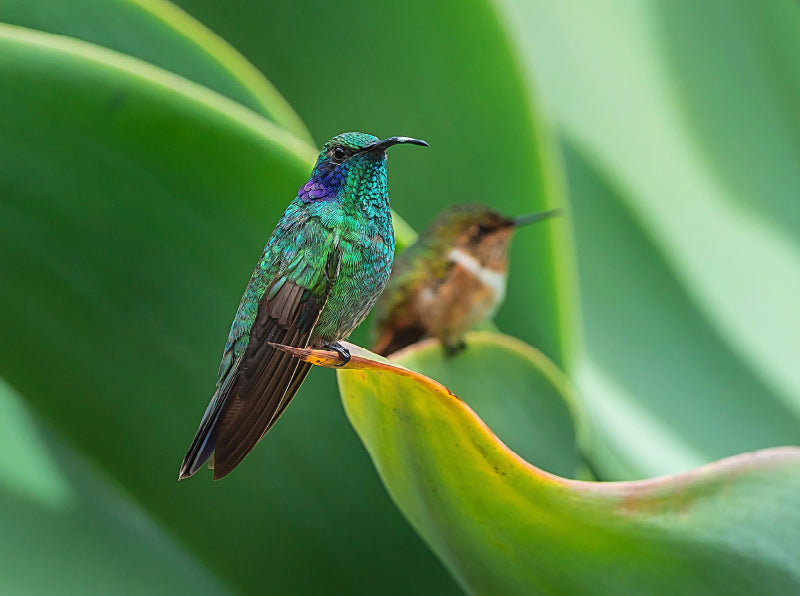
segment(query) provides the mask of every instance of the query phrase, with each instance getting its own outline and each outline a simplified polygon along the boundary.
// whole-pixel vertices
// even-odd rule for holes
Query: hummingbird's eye
[[[333,150],[331,156],[333,160],[340,163],[346,158],[347,154],[346,150],[340,146],[336,146]]]
[[[491,231],[490,228],[484,225],[479,225],[477,231],[478,238],[479,237],[481,237],[487,234]]]

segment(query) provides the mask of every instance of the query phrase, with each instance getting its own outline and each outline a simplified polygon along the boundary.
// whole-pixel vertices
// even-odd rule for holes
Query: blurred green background
[[[459,593],[459,588],[391,503],[339,404],[333,374],[315,370],[282,421],[229,479],[217,484],[202,476],[177,486],[177,467],[213,388],[222,343],[248,276],[275,221],[309,173],[316,146],[340,131],[424,137],[432,149],[393,153],[388,170],[392,206],[417,230],[447,204],[479,200],[511,215],[562,205],[568,213],[559,223],[520,231],[514,241],[508,297],[495,322],[499,328],[540,349],[569,375],[590,424],[585,454],[602,480],[633,479],[683,471],[725,456],[763,447],[797,444],[800,437],[800,166],[800,6],[791,0],[525,1],[362,3],[181,0],[181,8],[154,0],[0,0],[0,65],[0,377],[0,440],[6,455],[0,464],[0,576],[8,593]]]

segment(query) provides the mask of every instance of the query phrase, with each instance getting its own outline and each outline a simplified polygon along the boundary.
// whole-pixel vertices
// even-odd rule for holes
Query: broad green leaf
[[[175,6],[162,0],[73,0],[61,3],[38,0],[0,0],[0,20],[7,23],[77,38],[124,53],[155,65],[208,87],[254,110],[304,140],[310,141],[309,133],[300,119],[267,79],[227,43]]]
[[[325,372],[313,374],[281,422],[230,478],[215,484],[204,474],[177,485],[177,468],[212,392],[221,349],[242,291],[275,221],[307,177],[316,150],[253,112],[209,90],[137,60],[86,43],[9,26],[0,26],[0,308],[0,373],[68,443],[128,493],[167,534],[174,536],[233,588],[250,593],[409,593],[421,585],[438,594],[454,593],[453,581],[389,502],[332,393],[320,389]],[[69,539],[69,526],[36,526],[35,540]],[[45,490],[29,480],[28,490]],[[4,540],[20,540],[4,530]]]
[[[469,0],[455,4],[444,0],[361,4],[307,0],[271,4],[252,0],[178,0],[182,6],[234,45],[278,86],[320,142],[343,130],[366,130],[380,135],[403,134],[426,139],[432,146],[423,161],[409,151],[391,154],[391,204],[417,229],[423,229],[442,208],[460,202],[482,202],[508,214],[521,214],[564,204],[559,172],[552,157],[546,131],[541,127],[537,107],[509,39],[490,2]],[[499,327],[535,346],[561,366],[573,350],[573,267],[569,250],[568,225],[562,222],[522,230],[514,240],[507,300],[496,321]]]
[[[0,381],[0,445],[6,455],[0,463],[0,525],[3,529],[3,539],[0,543],[0,572],[3,594],[172,594],[190,592],[194,594],[221,594],[230,592],[205,568],[104,477],[71,451],[69,447],[42,428],[12,389]]]
[[[586,297],[583,306],[586,352],[572,372],[596,431],[590,454],[605,477],[624,478],[658,475],[691,468],[740,451],[796,443],[800,434],[800,421],[793,411],[773,394],[720,335],[684,291],[664,257],[620,201],[618,193],[578,151],[568,149],[566,162],[574,198],[573,208],[582,291]]]
[[[311,141],[307,129],[285,100],[261,73],[225,42],[175,5],[159,0],[79,0],[63,6],[35,0],[30,1],[0,0],[0,17],[4,22],[52,33],[68,35],[130,55],[180,75],[239,102],[271,120],[304,141]],[[400,216],[393,213],[398,249],[406,247],[416,239],[416,233]]]
[[[603,0],[596,3],[498,0],[531,80],[535,80],[566,141],[576,228],[585,348],[571,372],[601,437],[593,445],[604,450],[605,470],[614,477],[634,477],[687,469],[698,463],[750,449],[797,442],[800,431],[800,319],[795,315],[800,297],[800,216],[796,198],[800,189],[800,120],[796,108],[800,95],[800,4],[786,0],[755,3],[738,0],[706,3]]]
[[[578,436],[584,425],[582,413],[563,374],[540,352],[514,338],[496,333],[476,332],[466,336],[468,348],[453,358],[446,358],[438,341],[430,340],[416,344],[392,356],[392,361],[440,382],[462,399],[517,453],[548,471],[566,477],[574,477],[582,465],[578,447]]]
[[[636,482],[602,483],[567,480],[542,471],[506,447],[465,403],[436,381],[354,349],[355,358],[338,375],[344,406],[394,501],[470,594],[670,594],[711,595],[788,594],[800,591],[800,518],[796,515],[800,476],[800,449],[785,447],[740,455],[676,476]],[[309,352],[307,360],[335,367],[336,359],[327,360],[328,352]]]

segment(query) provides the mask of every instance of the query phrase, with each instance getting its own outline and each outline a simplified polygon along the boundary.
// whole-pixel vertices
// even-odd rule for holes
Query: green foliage
[[[47,430],[36,425],[18,396],[6,385],[0,383],[0,446],[7,455],[0,464],[0,503],[4,539],[0,541],[0,570],[3,592],[10,594],[169,594],[181,593],[222,594],[227,590],[212,573],[175,540],[166,527],[161,527],[108,478],[74,453],[63,441]]]
[[[418,229],[451,202],[481,201],[511,215],[565,204],[569,215],[551,226],[519,232],[514,242],[508,298],[495,323],[543,352],[494,334],[473,335],[470,350],[447,362],[433,343],[408,350],[399,361],[448,385],[514,450],[535,465],[568,478],[582,473],[582,452],[603,479],[629,479],[681,471],[750,449],[796,443],[800,426],[798,229],[800,162],[800,8],[794,2],[656,3],[496,0],[377,3],[179,1],[247,56],[255,66],[184,12],[160,0],[78,0],[68,3],[1,1],[0,34],[0,377],[0,441],[9,457],[0,466],[0,574],[11,593],[458,593],[458,587],[388,499],[382,485],[462,586],[476,593],[599,593],[679,586],[682,593],[796,592],[799,528],[791,497],[798,489],[797,456],[789,450],[742,457],[675,478],[643,484],[585,485],[549,477],[508,452],[463,404],[418,379],[370,376],[377,373],[343,373],[344,403],[380,474],[379,478],[342,412],[330,373],[315,371],[281,422],[228,480],[213,485],[204,475],[177,486],[177,467],[212,389],[219,355],[237,301],[272,225],[307,175],[316,152],[301,116],[318,142],[345,130],[420,136],[432,143],[424,161],[393,154],[389,175],[392,204]],[[525,524],[495,524],[494,510]],[[414,232],[397,219],[401,243]],[[559,150],[571,199],[566,205]],[[545,118],[531,90],[541,91]],[[548,358],[565,370],[576,393]]]
[[[596,464],[607,478],[643,477],[685,470],[720,457],[771,445],[796,444],[800,435],[800,318],[796,317],[800,294],[800,167],[800,5],[790,0],[709,2],[552,2],[499,1],[526,68],[558,125],[565,147],[580,277],[583,349],[571,372],[598,435]]]
[[[36,0],[21,2],[14,0],[0,0],[0,12],[3,22],[51,33],[73,37],[132,56],[210,88],[261,114],[304,140],[310,140],[309,134],[297,115],[264,76],[231,47],[171,3],[161,0],[73,0],[68,3],[53,3]]]
[[[468,334],[468,349],[455,358],[446,359],[440,344],[433,340],[428,340],[393,356],[393,361],[439,382],[468,404],[493,431],[516,453],[551,473],[570,478],[575,477],[582,465],[579,447],[586,447],[585,420],[566,378],[542,353],[509,336],[485,332]]]
[[[379,362],[363,361],[356,366],[363,369],[338,373],[345,408],[394,501],[469,593],[498,595],[539,594],[674,594],[678,588],[681,594],[790,594],[800,589],[800,571],[796,565],[800,520],[796,513],[796,496],[800,487],[800,448],[780,448],[732,457],[682,475],[638,482],[602,483],[564,480],[529,464],[498,440],[476,414],[446,387],[426,377]],[[490,336],[476,341],[475,357],[459,366],[485,374],[493,368],[492,351],[527,350]],[[549,363],[527,359],[528,377],[537,376],[553,389]],[[552,400],[541,383],[529,382],[528,406]],[[427,357],[412,346],[398,359],[405,365]],[[530,434],[548,430],[550,422],[525,417]],[[499,369],[498,391],[505,394],[508,367]],[[500,360],[514,363],[514,356]]]
[[[272,573],[271,584],[283,592],[324,591],[333,585],[349,593],[360,589],[408,591],[417,581],[395,566],[390,549],[402,548],[421,576],[446,593],[451,581],[390,505],[332,395],[311,396],[310,411],[271,436],[270,462],[256,461],[237,483],[176,485],[176,470],[211,390],[221,345],[239,294],[264,243],[264,222],[275,220],[307,176],[315,151],[305,143],[225,98],[143,63],[82,42],[4,26],[0,32],[0,72],[9,89],[0,99],[3,133],[0,137],[0,160],[4,165],[2,216],[3,313],[1,317],[3,374],[78,450],[94,460],[195,556],[209,562],[230,585],[257,592],[265,568]],[[347,573],[360,559],[373,562],[361,575]],[[317,574],[302,573],[312,552]],[[381,522],[365,526],[354,522],[363,515]],[[333,482],[339,488],[323,492],[316,486]],[[378,538],[385,540],[382,552],[373,545]],[[332,460],[313,456],[321,448]]]

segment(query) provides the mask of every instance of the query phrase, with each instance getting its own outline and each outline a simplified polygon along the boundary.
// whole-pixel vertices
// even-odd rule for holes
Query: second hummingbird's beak
[[[390,147],[397,144],[412,144],[422,146],[430,146],[424,140],[416,139],[408,137],[396,136],[374,142],[364,147],[362,151],[373,153],[378,153],[383,152]]]
[[[511,226],[515,227],[519,227],[549,219],[561,215],[562,211],[560,208],[546,211],[534,213],[516,217],[509,220]]]

